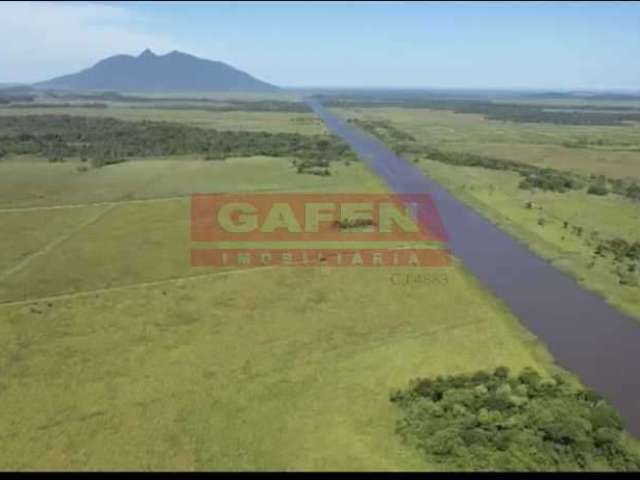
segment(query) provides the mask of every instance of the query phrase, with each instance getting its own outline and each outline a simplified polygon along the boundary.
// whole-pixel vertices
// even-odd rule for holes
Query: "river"
[[[525,246],[456,198],[437,183],[426,177],[417,167],[390,151],[384,144],[331,113],[315,99],[307,97],[306,102],[323,121],[331,132],[345,140],[365,163],[384,180],[396,193],[429,193],[434,201],[446,229],[451,250],[482,283],[506,304],[522,323],[544,343],[559,365],[577,375],[584,384],[602,394],[622,415],[626,430],[640,438],[640,374],[637,369],[640,364],[640,324],[608,304],[598,295],[583,288],[576,281],[533,253]]]

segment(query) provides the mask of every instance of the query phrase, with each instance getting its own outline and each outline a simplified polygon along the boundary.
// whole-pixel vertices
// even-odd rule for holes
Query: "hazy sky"
[[[269,82],[285,86],[491,87],[572,88],[640,88],[640,2],[593,3],[529,2],[492,3],[488,2],[403,2],[257,3],[245,2],[207,3],[161,2],[0,3],[0,82],[36,81],[86,68],[102,58],[119,53],[139,54],[146,46],[161,54],[174,49],[226,62]]]

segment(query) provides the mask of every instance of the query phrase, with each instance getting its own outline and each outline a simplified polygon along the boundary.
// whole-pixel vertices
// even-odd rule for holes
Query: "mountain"
[[[93,66],[77,73],[63,76],[34,84],[36,88],[44,89],[137,92],[194,92],[217,91],[262,92],[278,91],[278,87],[259,80],[250,75],[222,62],[203,59],[182,52],[174,51],[165,55],[157,55],[147,49],[137,56],[119,55],[106,58]]]

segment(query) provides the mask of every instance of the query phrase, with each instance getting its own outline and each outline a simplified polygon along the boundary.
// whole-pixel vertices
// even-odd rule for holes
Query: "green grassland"
[[[15,271],[0,284],[0,301],[56,294],[197,274],[189,265],[189,207],[191,193],[252,192],[353,192],[380,191],[383,185],[360,164],[336,166],[330,181],[318,176],[297,174],[286,159],[256,157],[232,159],[222,162],[210,162],[185,158],[175,159],[132,161],[82,173],[76,173],[73,162],[58,164],[42,162],[0,162],[3,199],[15,198],[8,208],[0,209],[0,217],[11,236],[6,240],[8,247],[3,255],[12,258],[31,259],[19,271]],[[35,255],[41,245],[55,242],[55,255]],[[36,234],[40,227],[48,234]],[[49,222],[49,215],[58,220]]]
[[[489,155],[505,159],[528,163],[539,166],[574,171],[585,174],[602,174],[615,178],[630,176],[640,177],[640,124],[621,127],[609,126],[560,125],[541,123],[521,123],[487,120],[477,114],[461,114],[440,110],[384,107],[374,108],[332,109],[344,117],[371,120],[387,120],[400,130],[412,135],[420,142],[445,150]],[[600,138],[604,145],[585,148],[567,147],[586,138],[595,142]]]
[[[10,116],[17,115],[69,115],[91,117],[105,117],[114,118],[125,121],[165,121],[182,123],[193,126],[221,130],[248,131],[262,131],[306,134],[310,135],[327,133],[323,123],[311,113],[293,112],[229,111],[231,112],[207,111],[203,104],[203,110],[191,109],[176,109],[146,108],[144,106],[115,104],[105,108],[58,107],[34,108],[0,108],[0,115]]]
[[[246,192],[365,193],[386,191],[384,184],[360,162],[331,161],[329,177],[298,172],[294,157],[234,157],[221,161],[203,160],[202,155],[129,158],[125,162],[94,168],[72,156],[55,163],[38,156],[10,155],[0,160],[0,399],[0,469],[313,470],[443,470],[452,466],[431,463],[394,431],[400,412],[389,400],[390,393],[416,377],[458,374],[505,365],[516,371],[528,366],[544,374],[558,373],[577,383],[577,379],[559,369],[539,341],[457,262],[441,268],[391,267],[269,267],[244,269],[192,267],[189,260],[190,195],[194,193]],[[307,113],[277,112],[175,110],[112,105],[105,109],[80,108],[0,109],[0,115],[40,114],[115,115],[124,120],[168,120],[217,129],[326,134],[321,122]],[[459,169],[421,159],[423,169],[453,189],[473,191],[479,199],[494,182],[492,196],[505,195],[503,215],[532,214],[510,196],[515,173],[465,169],[466,186],[457,183]],[[621,211],[618,197],[598,199],[583,194],[557,211],[553,196],[534,195],[545,213],[581,219],[581,201],[598,201],[598,228],[617,233],[619,215],[633,215],[633,207]],[[397,121],[422,132],[421,123],[396,108]],[[540,234],[553,246],[556,225],[551,221]],[[432,138],[440,138],[442,118],[433,120]],[[583,248],[569,235],[563,245],[569,250]],[[385,119],[389,110],[362,110]],[[471,140],[482,143],[480,128]],[[463,124],[454,135],[468,135]],[[513,130],[511,136],[525,135],[525,130]],[[620,133],[619,142],[632,142]]]
[[[606,108],[612,111],[619,109],[640,108],[640,100],[631,98],[574,97],[574,98],[566,96],[554,98],[551,96],[538,96],[536,97],[513,97],[506,99],[495,98],[491,100],[496,103],[505,103],[544,106],[546,105],[554,107],[565,107],[569,108],[573,107],[586,108]]]
[[[620,284],[615,265],[610,258],[597,258],[593,254],[598,242],[589,238],[593,232],[598,232],[601,238],[640,238],[640,213],[637,204],[627,199],[611,194],[603,198],[589,195],[582,191],[574,191],[561,194],[552,192],[532,192],[518,188],[520,176],[511,172],[497,172],[475,167],[453,167],[427,160],[419,162],[425,173],[438,181],[460,198],[486,215],[517,238],[524,242],[558,268],[571,274],[588,288],[599,293],[615,306],[640,319],[640,287]],[[585,233],[579,236],[572,229],[576,226],[582,227]],[[537,207],[532,209],[526,208],[526,204],[531,201]],[[569,224],[568,228],[563,227],[566,220]],[[543,218],[543,225],[538,224]]]
[[[164,99],[169,98],[173,98],[177,100],[190,99],[194,98],[212,100],[217,102],[221,102],[233,100],[246,101],[266,101],[301,102],[300,95],[294,92],[284,91],[272,92],[214,92],[210,91],[200,92],[160,92],[156,93],[148,92],[130,92],[122,93],[123,97],[132,96],[138,96],[150,99],[160,98]]]
[[[107,167],[80,172],[76,169],[83,164],[77,160],[60,163],[49,163],[36,157],[0,161],[0,209],[24,207],[87,204],[102,202],[189,196],[194,193],[273,191],[336,191],[354,189],[359,191],[381,185],[375,177],[368,174],[364,165],[357,163],[346,164],[339,162],[334,163],[331,168],[335,173],[330,181],[319,176],[298,174],[288,158],[253,157],[249,158],[231,158],[225,161],[206,161],[196,155],[132,160]]]
[[[427,464],[420,454],[393,433],[398,412],[389,401],[389,393],[416,376],[456,373],[507,365],[517,370],[528,365],[548,374],[557,370],[545,350],[498,301],[466,274],[461,264],[440,268],[263,268],[229,271],[189,266],[189,194],[197,192],[383,192],[383,184],[360,164],[336,164],[330,177],[297,174],[287,159],[258,157],[212,162],[190,157],[136,160],[79,173],[75,161],[52,164],[42,160],[0,161],[2,241],[0,296],[0,389],[3,407],[0,411],[0,469],[347,469],[441,469],[447,466]]]
[[[640,320],[640,287],[621,284],[619,272],[631,267],[624,262],[616,263],[609,257],[593,256],[600,240],[622,238],[632,242],[640,238],[640,211],[636,201],[611,193],[606,196],[589,195],[584,188],[561,193],[518,188],[523,177],[516,172],[446,164],[429,160],[428,154],[411,153],[407,154],[424,172],[553,263],[557,267],[571,274],[587,287],[602,294],[608,301]],[[345,117],[366,120],[385,120],[393,127],[412,136],[418,153],[421,146],[434,146],[442,150],[480,154],[528,164],[575,172],[585,175],[604,174],[613,178],[627,177],[640,178],[640,152],[628,150],[638,141],[640,131],[637,126],[584,126],[516,123],[485,120],[481,116],[423,109],[381,108],[337,109]],[[591,148],[567,148],[563,143],[584,139],[602,139],[603,147]],[[614,149],[613,145],[624,145],[625,152]]]
[[[444,272],[447,284],[390,285],[390,270],[295,268],[274,268],[197,278],[2,307],[3,367],[2,454],[1,468],[43,468],[241,469],[434,469],[393,434],[396,412],[388,400],[389,392],[417,375],[467,371],[504,364],[519,367],[529,365],[546,372],[552,369],[549,359],[512,316],[457,267]],[[463,294],[465,302],[453,301]]]

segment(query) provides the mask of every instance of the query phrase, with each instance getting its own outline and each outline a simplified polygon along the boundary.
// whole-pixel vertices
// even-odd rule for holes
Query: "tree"
[[[513,377],[507,367],[499,367],[492,373],[481,371],[473,374],[419,379],[412,381],[407,389],[394,392],[390,400],[398,405],[403,415],[398,422],[396,431],[423,452],[433,462],[465,469],[499,470],[506,469],[526,470],[530,469],[553,470],[608,468],[634,471],[640,468],[640,456],[624,444],[621,417],[597,393],[572,386],[562,376],[544,377],[529,367]]]

